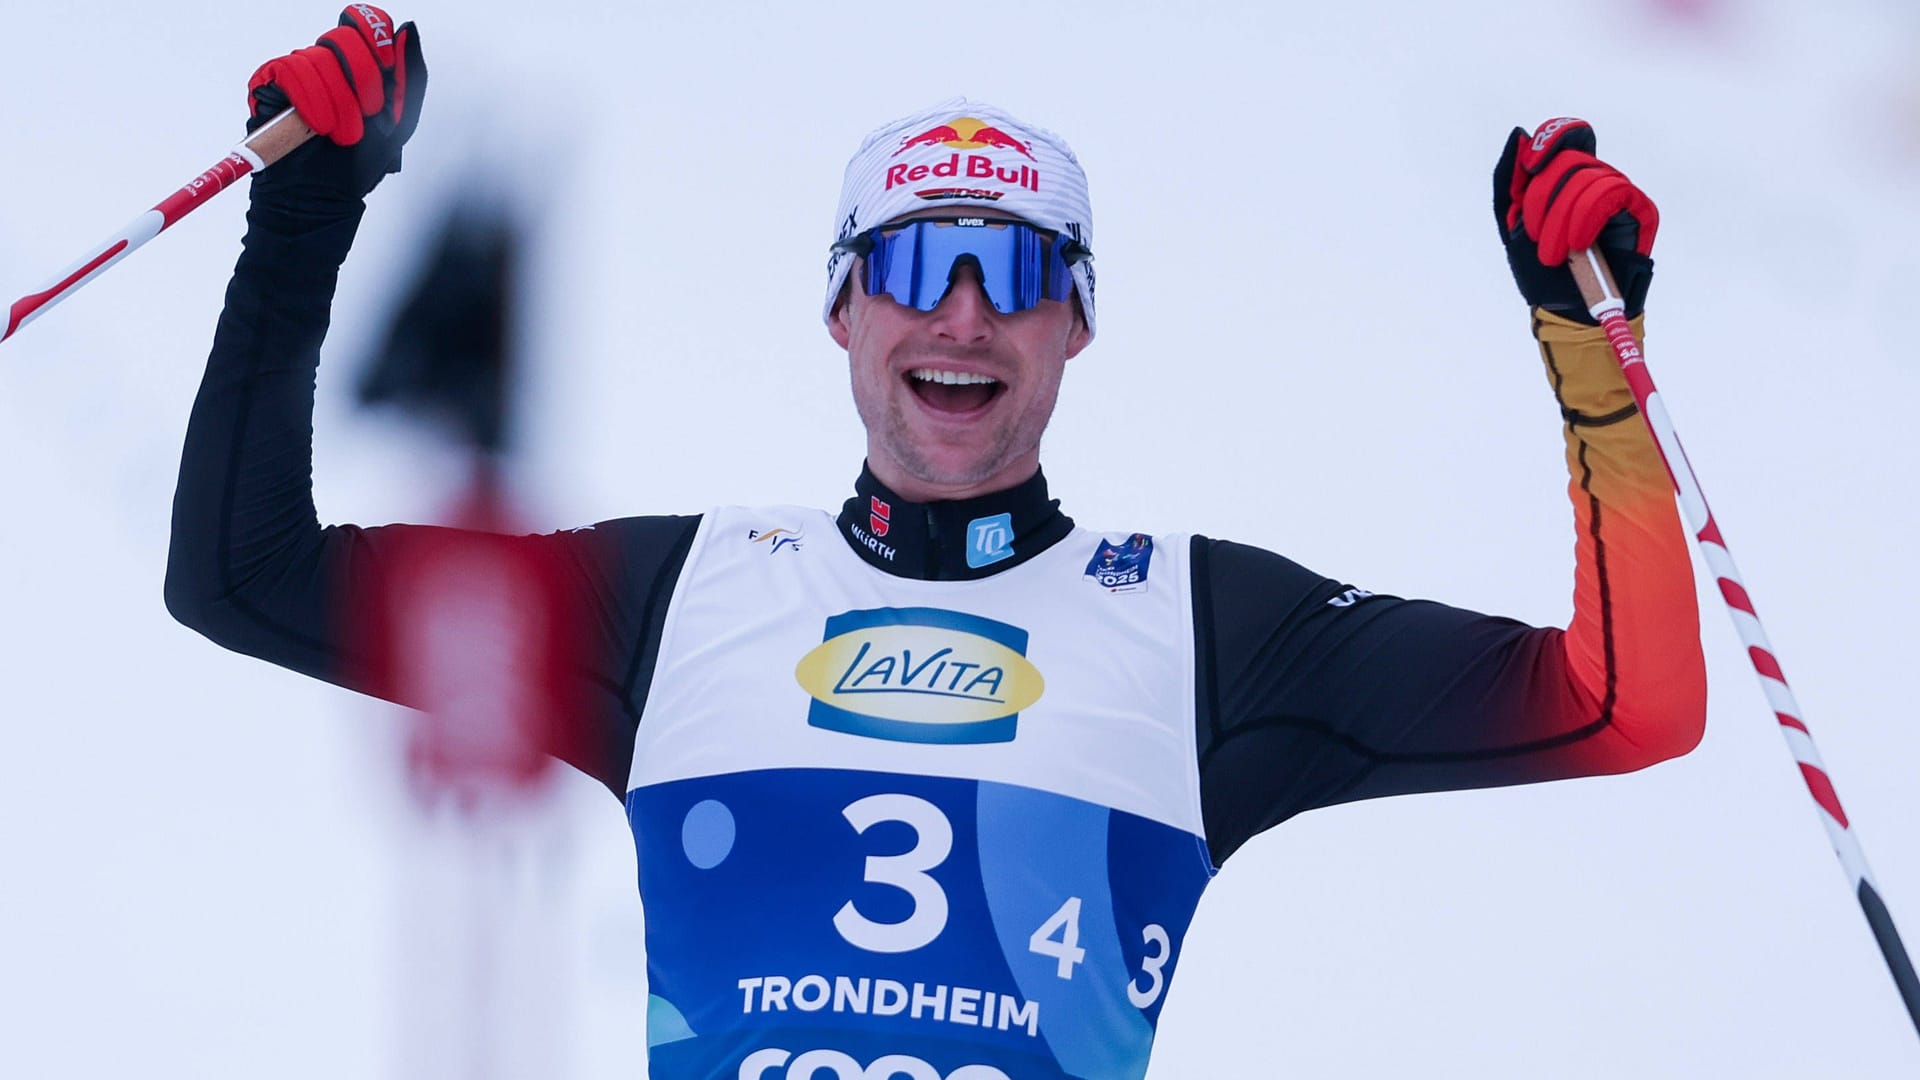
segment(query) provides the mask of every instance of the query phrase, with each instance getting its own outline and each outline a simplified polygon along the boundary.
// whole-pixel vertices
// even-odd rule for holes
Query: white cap
[[[956,98],[891,122],[869,134],[848,163],[835,222],[835,244],[907,213],[945,206],[982,206],[1003,210],[1041,228],[1067,236],[1091,250],[1091,210],[1085,174],[1068,144],[1054,133],[1024,123],[992,105]],[[832,251],[828,265],[828,284],[822,318],[829,320],[854,258],[848,252]],[[1073,265],[1072,274],[1090,334],[1095,326],[1094,271],[1090,257]]]

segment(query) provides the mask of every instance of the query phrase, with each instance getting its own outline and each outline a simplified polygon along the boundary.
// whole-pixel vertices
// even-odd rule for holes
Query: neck
[[[919,503],[931,503],[976,499],[1016,488],[1039,472],[1039,449],[1023,455],[988,477],[974,482],[947,484],[921,479],[909,473],[896,462],[870,445],[866,467],[873,477],[899,497]]]
[[[1036,463],[1031,472],[1016,483],[961,499],[916,499],[882,482],[871,467],[863,469],[853,498],[845,503],[837,521],[843,537],[861,558],[876,568],[896,576],[934,580],[966,580],[986,577],[1016,566],[1050,547],[1070,532],[1074,524],[1050,497]]]

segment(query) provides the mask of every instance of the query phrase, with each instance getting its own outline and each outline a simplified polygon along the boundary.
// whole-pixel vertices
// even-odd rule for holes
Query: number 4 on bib
[[[1086,950],[1078,946],[1081,898],[1076,896],[1070,898],[1030,936],[1029,951],[1039,955],[1052,957],[1057,960],[1057,976],[1062,979],[1072,979],[1074,965],[1084,962]]]

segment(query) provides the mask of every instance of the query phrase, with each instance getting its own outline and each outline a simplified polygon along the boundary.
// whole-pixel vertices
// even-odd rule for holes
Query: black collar
[[[854,496],[846,502],[837,520],[841,534],[860,557],[878,569],[897,576],[927,580],[969,580],[983,578],[1021,564],[1066,537],[1074,522],[1059,510],[1058,500],[1050,500],[1042,472],[1012,488],[965,500],[915,503],[894,494],[863,465]]]

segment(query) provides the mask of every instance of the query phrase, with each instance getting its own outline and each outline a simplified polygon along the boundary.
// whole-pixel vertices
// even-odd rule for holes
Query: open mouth
[[[921,368],[907,372],[906,380],[914,395],[932,411],[957,416],[982,411],[1005,390],[1005,384],[988,375],[931,368]]]

